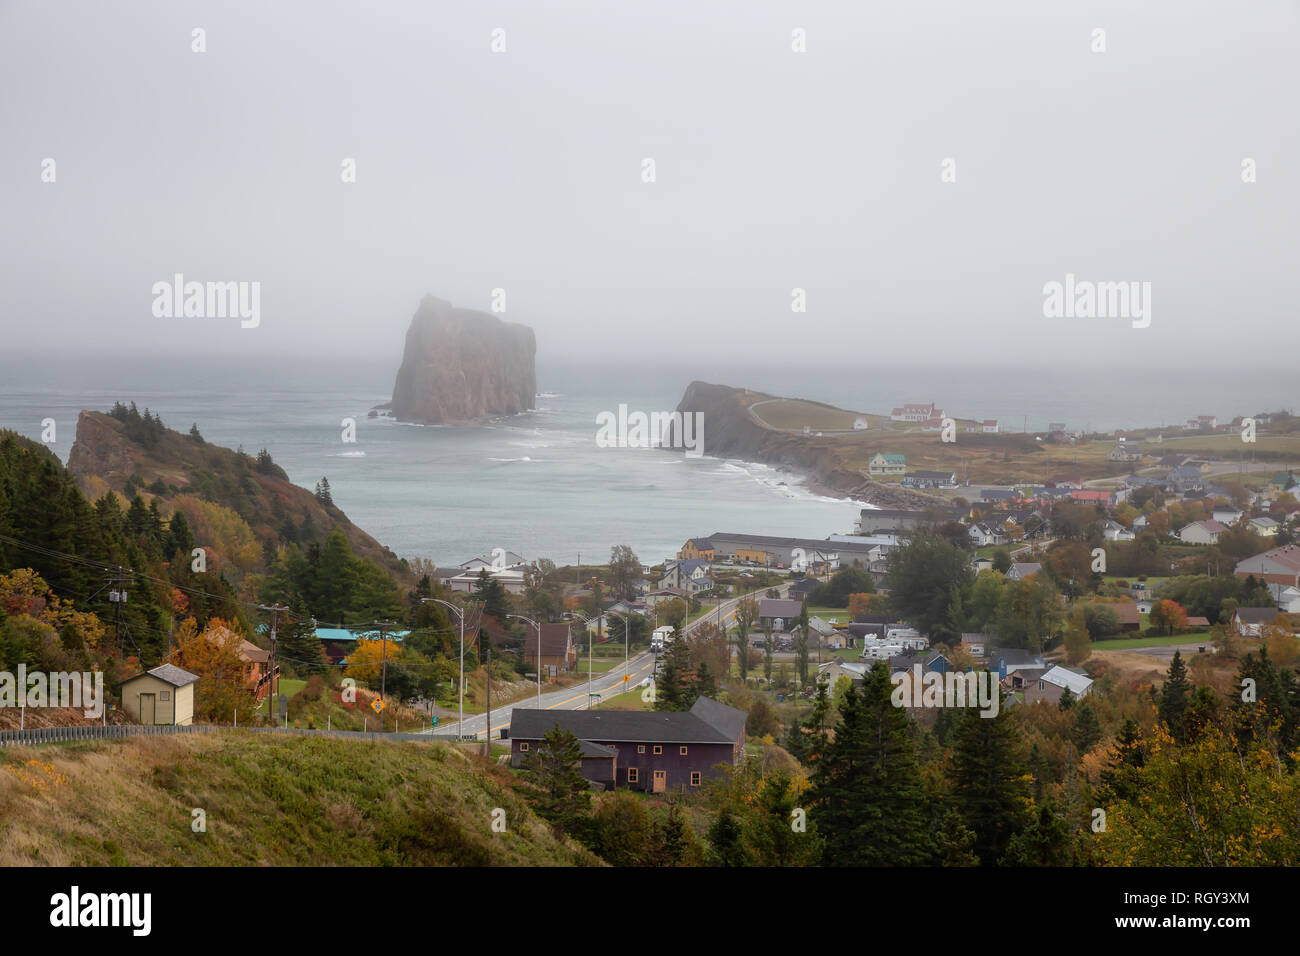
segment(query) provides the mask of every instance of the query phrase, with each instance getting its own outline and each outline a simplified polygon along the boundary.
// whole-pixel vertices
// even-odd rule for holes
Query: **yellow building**
[[[704,560],[712,563],[715,558],[715,550],[709,539],[694,539],[688,539],[678,554],[678,558],[682,560]]]
[[[746,563],[764,566],[768,566],[777,563],[774,555],[770,552],[761,549],[745,548],[737,548],[734,553],[734,560],[738,563]]]
[[[199,677],[173,665],[165,664],[129,679],[120,685],[123,708],[134,720],[144,725],[188,725],[193,722],[194,706],[194,689]]]

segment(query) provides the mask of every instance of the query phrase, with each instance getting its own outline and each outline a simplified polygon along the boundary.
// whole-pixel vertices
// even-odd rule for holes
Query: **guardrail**
[[[81,725],[13,730],[0,730],[0,744],[35,744],[65,742],[94,739],[119,739],[128,737],[235,731],[312,736],[326,736],[347,739],[359,739],[407,741],[429,741],[435,738],[430,734],[413,733],[322,730],[318,729],[271,727],[235,727],[202,724],[177,726],[103,725]]]

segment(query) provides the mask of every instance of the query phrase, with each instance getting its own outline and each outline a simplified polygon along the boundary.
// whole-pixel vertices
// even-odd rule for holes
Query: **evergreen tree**
[[[739,676],[742,682],[746,682],[749,670],[749,650],[748,627],[741,621],[736,628],[736,645]]]
[[[299,676],[326,673],[326,660],[320,640],[316,635],[316,625],[302,597],[295,593],[289,604],[288,618],[280,621],[277,631],[277,655],[282,656]]]
[[[538,743],[525,764],[527,771],[542,792],[536,806],[538,814],[556,826],[572,834],[579,832],[590,809],[589,785],[581,772],[581,744],[572,733],[556,724]]]
[[[204,440],[197,427],[197,423],[193,423],[188,435],[190,440],[198,444],[203,444]]]
[[[1254,653],[1247,654],[1239,666],[1233,693],[1229,695],[1228,713],[1234,734],[1243,744],[1259,741],[1273,741],[1280,752],[1289,754],[1300,742],[1300,693],[1293,674],[1287,670],[1279,670],[1269,656],[1267,646],[1261,646],[1257,657]]]
[[[891,701],[892,686],[887,665],[878,661],[865,677],[861,696],[851,683],[845,693],[834,738],[815,767],[808,801],[811,817],[825,839],[824,862],[830,865],[912,865],[924,862],[925,824],[922,815],[922,788],[914,748],[912,720],[903,708],[895,707]]]
[[[1160,691],[1158,714],[1160,720],[1165,723],[1174,739],[1180,743],[1186,740],[1184,718],[1192,685],[1187,676],[1186,666],[1181,656],[1181,652],[1176,650],[1170,665],[1167,677]]]
[[[509,598],[505,588],[499,580],[489,574],[486,568],[480,568],[478,579],[475,586],[476,597],[483,603],[483,613],[487,616],[493,617],[503,625],[507,623],[507,616],[510,612]]]
[[[1071,738],[1080,756],[1087,754],[1100,740],[1102,736],[1102,727],[1095,711],[1090,701],[1085,700],[1074,708],[1074,723],[1071,733]]]
[[[743,827],[741,822],[729,807],[724,807],[709,827],[706,834],[714,865],[726,867],[743,867],[750,865],[750,858],[743,836]]]
[[[669,644],[666,653],[660,657],[656,685],[654,709],[658,711],[688,711],[696,699],[693,695],[694,675],[690,660],[689,647],[684,636],[679,636]]]
[[[333,506],[333,502],[329,483],[327,477],[322,477],[315,487],[314,495],[319,503],[327,508]]]
[[[750,843],[754,851],[754,864],[760,866],[815,866],[822,851],[814,825],[805,821],[807,829],[800,833],[793,826],[796,798],[790,779],[783,772],[776,772],[766,779],[758,796],[756,813],[751,825]]]
[[[796,646],[796,667],[801,692],[807,685],[809,662],[809,626],[807,603],[803,602],[801,606],[798,627],[798,634]]]
[[[1100,773],[1100,788],[1097,795],[1107,804],[1134,799],[1138,793],[1140,774],[1145,762],[1145,748],[1140,727],[1132,718],[1127,718],[1121,727],[1111,751],[1111,757]]]
[[[980,860],[974,850],[976,838],[974,833],[965,825],[960,814],[955,809],[948,809],[942,818],[934,845],[935,850],[933,862],[937,865],[947,867],[974,867],[980,865]]]
[[[1056,811],[1055,804],[1049,799],[1038,806],[1036,814],[1027,826],[1012,837],[1000,863],[1005,866],[1068,866],[1077,864],[1076,839],[1066,819]]]
[[[983,717],[976,708],[964,708],[957,732],[953,756],[955,805],[967,826],[976,836],[974,849],[984,866],[994,865],[1004,854],[1011,839],[1022,827],[1029,794],[1019,752],[1019,743],[1009,710],[1000,709],[994,717]]]
[[[764,647],[764,676],[767,682],[771,683],[774,663],[775,643],[773,639],[771,622],[769,618],[764,624],[764,632],[765,636]]]
[[[695,685],[693,689],[693,698],[705,697],[717,700],[718,695],[718,689],[714,678],[708,667],[707,661],[701,661],[697,670]]]

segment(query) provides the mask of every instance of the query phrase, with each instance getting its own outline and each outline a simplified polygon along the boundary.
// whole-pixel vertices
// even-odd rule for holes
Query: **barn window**
[[[520,751],[528,751],[530,748],[529,742],[520,741]]]
[[[170,691],[161,691],[159,696],[160,701],[170,701]]]
[[[658,755],[662,754],[663,750],[662,745],[654,745],[653,750],[653,754]]]
[[[637,745],[637,754],[645,754],[645,745]]]
[[[628,768],[627,779],[627,783],[638,783],[638,768]]]
[[[691,773],[691,786],[699,786],[701,783],[701,772],[696,771]]]
[[[688,746],[680,746],[680,755],[688,755]]]

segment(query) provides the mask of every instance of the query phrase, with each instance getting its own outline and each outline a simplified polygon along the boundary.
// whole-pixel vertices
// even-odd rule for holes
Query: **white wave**
[[[358,450],[356,451],[350,451],[338,453],[331,457],[350,458],[356,458],[365,457],[367,452]]]

